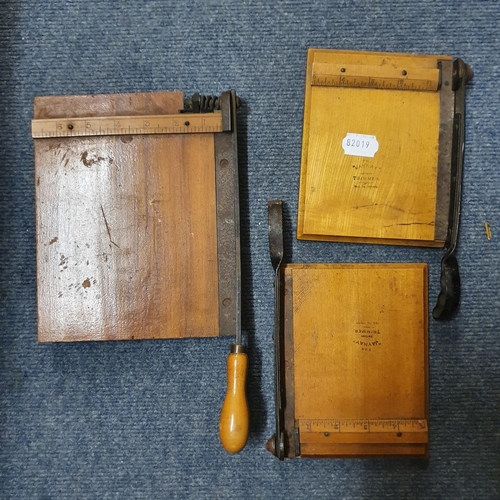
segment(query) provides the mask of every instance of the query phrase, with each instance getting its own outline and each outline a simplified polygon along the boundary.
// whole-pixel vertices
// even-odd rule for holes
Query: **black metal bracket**
[[[179,112],[184,113],[209,113],[220,109],[220,100],[218,96],[210,96],[200,95],[199,93],[195,93],[189,98],[184,102],[184,109]]]
[[[453,65],[452,88],[455,92],[454,116],[453,121],[453,135],[451,165],[451,183],[448,228],[445,244],[446,251],[441,261],[441,274],[440,283],[441,289],[435,306],[432,313],[434,320],[446,320],[450,318],[458,307],[460,299],[460,278],[457,258],[453,255],[457,246],[461,203],[465,134],[465,89],[468,82],[472,79],[473,73],[469,66],[462,59],[456,59]]]

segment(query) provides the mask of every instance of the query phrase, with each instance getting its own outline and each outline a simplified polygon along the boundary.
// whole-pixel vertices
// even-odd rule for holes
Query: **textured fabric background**
[[[350,1],[152,1],[4,0],[0,2],[0,160],[1,227],[0,391],[1,401],[0,498],[5,499],[224,499],[255,498],[436,499],[441,498],[498,499],[500,474],[499,251],[500,232],[499,161],[500,4],[495,1],[398,0]],[[430,459],[426,462],[407,460],[291,460],[281,463],[263,448],[274,429],[272,317],[273,291],[267,244],[267,200],[281,198],[286,202],[288,260],[295,262],[331,262],[422,261],[430,264],[430,300],[437,298],[440,250],[302,242],[295,240],[306,52],[311,47],[448,54],[465,59],[476,73],[467,94],[467,139],[459,259],[464,287],[460,313],[449,323],[430,322]],[[216,94],[234,87],[246,104],[239,113],[244,291],[244,327],[250,358],[248,390],[252,429],[247,447],[237,456],[226,455],[218,441],[218,418],[225,390],[225,362],[231,339],[92,343],[41,345],[36,342],[35,249],[33,147],[29,128],[35,95],[177,90]],[[494,238],[488,242],[482,225],[489,220]]]

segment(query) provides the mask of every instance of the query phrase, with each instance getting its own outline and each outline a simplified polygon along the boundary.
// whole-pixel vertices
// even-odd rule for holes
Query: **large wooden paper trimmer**
[[[234,92],[223,93],[219,102],[205,113],[184,110],[183,94],[179,92],[49,97],[36,98],[32,134],[35,140],[36,205],[37,209],[38,335],[40,341],[115,340],[235,335],[239,312],[239,219],[235,109],[236,97]]]

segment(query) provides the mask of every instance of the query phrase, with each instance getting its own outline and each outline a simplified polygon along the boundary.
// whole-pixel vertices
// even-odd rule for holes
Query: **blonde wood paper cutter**
[[[457,308],[460,288],[457,262],[453,254],[456,245],[460,207],[464,134],[464,101],[466,83],[472,78],[472,71],[463,61],[446,56],[362,52],[310,49],[308,53],[306,83],[297,235],[299,239],[349,242],[446,247],[446,253],[442,263],[441,294],[433,314],[436,319],[446,319]]]
[[[283,254],[278,241],[280,234],[281,202],[269,202],[269,224],[271,259],[276,273],[275,332],[276,433],[268,442],[268,449],[280,459],[298,457],[322,458],[327,457],[412,456],[425,457],[428,451],[428,425],[427,264],[292,264],[280,265]]]
[[[285,266],[283,274],[285,298],[284,309],[284,335],[286,404],[285,409],[285,432],[288,438],[288,454],[303,456],[347,456],[402,455],[426,456],[428,447],[427,295],[427,268],[425,264],[364,264],[346,265]]]

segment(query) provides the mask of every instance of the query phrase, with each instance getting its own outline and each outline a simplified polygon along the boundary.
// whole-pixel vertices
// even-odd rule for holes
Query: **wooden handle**
[[[230,453],[237,453],[243,449],[247,441],[249,432],[249,413],[245,390],[247,365],[248,359],[246,353],[229,353],[227,360],[227,392],[220,416],[219,433],[221,442],[225,449]]]

